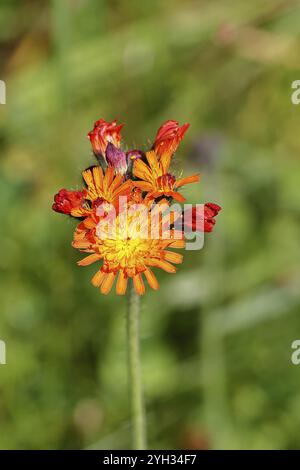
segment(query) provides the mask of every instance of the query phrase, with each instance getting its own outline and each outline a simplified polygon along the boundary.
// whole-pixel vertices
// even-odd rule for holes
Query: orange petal
[[[157,171],[158,169],[159,171],[159,166],[157,157],[155,151],[150,151],[146,153],[146,157],[149,164],[151,168]]]
[[[148,191],[146,192],[152,191],[153,187],[151,183],[143,181],[133,181],[133,185],[138,188],[142,190],[143,191]]]
[[[184,185],[192,183],[199,182],[200,178],[199,174],[195,174],[184,178],[182,178],[176,181],[175,186],[177,188],[178,188]]]
[[[127,277],[122,270],[121,272],[120,270],[119,274],[116,287],[116,293],[119,295],[123,295],[126,293],[127,285],[128,278]]]
[[[181,203],[185,201],[186,199],[183,195],[179,193],[174,191],[175,192],[171,192],[173,193],[171,194],[173,198],[177,201]]]
[[[106,295],[107,294],[109,293],[112,287],[115,277],[115,273],[111,272],[111,273],[106,274],[100,288],[101,292]]]
[[[101,193],[102,192],[103,182],[103,172],[101,167],[99,166],[94,166],[92,172],[93,170],[93,175],[94,181],[97,191]]]
[[[163,174],[168,173],[169,168],[173,154],[168,152],[164,152],[161,157],[160,159],[161,169],[162,167],[162,172]]]
[[[74,217],[84,217],[90,215],[92,213],[91,209],[81,208],[75,208],[71,210],[71,215]]]
[[[91,242],[84,240],[76,239],[78,240],[73,240],[72,245],[74,248],[79,249],[87,249],[91,247]]]
[[[74,240],[81,240],[85,239],[86,235],[86,231],[85,228],[80,227],[81,225],[81,223],[80,223],[74,233]]]
[[[159,289],[159,284],[154,274],[150,268],[147,268],[144,272],[144,274],[151,288],[155,290]]]
[[[178,253],[169,251],[165,251],[164,254],[164,258],[165,260],[175,264],[179,264],[182,263],[183,257],[183,255]]]
[[[108,191],[110,188],[110,184],[111,186],[114,176],[114,168],[110,166],[108,166],[106,170],[106,171],[103,182],[104,191]]]
[[[82,176],[84,180],[88,187],[94,187],[94,185],[92,173],[90,169],[88,169],[82,172]]]
[[[125,182],[117,188],[114,192],[114,197],[117,197],[121,195],[129,194],[130,190],[131,192],[132,185],[132,181],[130,180],[128,180]]]
[[[145,288],[144,283],[140,274],[136,274],[133,278],[133,282],[135,290],[137,294],[142,295],[145,293]]]
[[[111,184],[109,190],[110,188],[111,193],[113,193],[117,187],[121,184],[123,179],[123,175],[119,174],[114,178],[114,179]]]
[[[95,227],[96,223],[93,219],[94,218],[88,217],[83,221],[83,223],[85,228],[86,228],[90,229]]]
[[[154,266],[158,267],[169,273],[174,273],[176,272],[176,268],[173,265],[166,261],[161,259],[153,259],[155,260],[151,260],[151,265]]]
[[[103,271],[99,270],[93,277],[91,280],[91,283],[96,287],[100,287],[106,275]]]
[[[182,239],[178,239],[173,241],[169,244],[169,247],[176,248],[184,248],[185,246],[185,241]]]
[[[77,262],[78,265],[81,266],[87,266],[99,260],[102,257],[99,254],[95,253],[94,253]]]
[[[133,174],[138,178],[151,182],[152,180],[152,174],[149,167],[140,159],[138,159],[134,161],[133,170]]]

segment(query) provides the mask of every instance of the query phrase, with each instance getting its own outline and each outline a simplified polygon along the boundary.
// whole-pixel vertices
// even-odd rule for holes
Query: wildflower
[[[119,174],[115,175],[115,169],[111,166],[107,167],[105,174],[100,166],[95,166],[86,170],[81,174],[86,185],[86,189],[84,192],[86,201],[90,201],[92,208],[95,208],[95,204],[104,202],[107,203],[116,204],[119,197],[130,193],[131,187],[131,180],[123,181],[123,176]],[[80,216],[84,215],[83,211],[78,211],[74,210],[71,214],[75,216]]]
[[[155,151],[150,151],[146,153],[147,164],[141,159],[135,160],[133,167],[133,175],[140,180],[138,180],[133,182],[134,185],[144,191],[148,192],[148,197],[154,199],[163,196],[173,197],[178,202],[184,202],[185,200],[184,196],[176,191],[181,187],[187,184],[197,182],[199,181],[199,175],[194,175],[187,177],[178,179],[173,175],[169,173],[169,166],[171,162],[168,158],[165,162],[162,155],[160,161]]]
[[[110,290],[117,276],[116,292],[120,295],[125,294],[127,286],[128,279],[132,278],[136,292],[140,295],[144,294],[145,288],[143,275],[154,290],[159,288],[158,282],[151,268],[156,267],[160,268],[169,273],[175,273],[176,269],[174,265],[182,263],[182,255],[168,250],[171,248],[180,248],[184,247],[184,241],[174,239],[174,230],[171,231],[170,238],[164,238],[163,235],[157,239],[152,239],[148,237],[139,237],[136,231],[136,224],[138,217],[134,211],[127,219],[124,227],[122,223],[122,215],[117,216],[115,223],[115,230],[113,238],[108,227],[106,233],[102,233],[101,239],[98,235],[96,231],[91,232],[87,227],[84,231],[77,231],[74,235],[73,246],[91,254],[77,263],[81,266],[86,266],[95,262],[102,260],[103,262],[101,267],[92,278],[92,284],[100,289],[103,294],[107,294]],[[149,222],[146,218],[145,225]],[[149,211],[147,218],[151,216]],[[143,233],[143,227],[139,230]]]
[[[182,263],[183,255],[172,250],[185,248],[183,225],[178,227],[177,220],[181,220],[178,214],[169,214],[172,200],[182,203],[185,199],[178,191],[183,185],[199,181],[198,175],[177,179],[170,169],[172,157],[189,125],[185,124],[180,127],[177,121],[168,121],[162,125],[157,134],[152,150],[145,153],[139,150],[132,150],[126,153],[121,148],[121,138],[120,133],[122,126],[115,121],[110,123],[100,119],[89,134],[94,153],[100,163],[85,170],[82,175],[85,186],[81,191],[60,190],[55,197],[53,209],[80,219],[74,234],[72,246],[88,255],[77,263],[84,267],[96,262],[98,268],[91,281],[104,295],[108,293],[116,281],[116,293],[122,296],[126,292],[128,280],[132,279],[136,294],[143,295],[145,291],[145,279],[152,289],[157,290],[159,285],[153,270],[159,268],[169,273],[176,273],[176,265]],[[214,218],[221,208],[212,202],[205,205],[205,231],[211,231],[215,222]],[[192,215],[192,226],[198,214],[194,211]]]

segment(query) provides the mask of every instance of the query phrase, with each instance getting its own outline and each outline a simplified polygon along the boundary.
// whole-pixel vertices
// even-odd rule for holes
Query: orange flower
[[[159,268],[169,273],[176,273],[176,265],[182,262],[182,255],[171,250],[175,248],[184,248],[185,244],[183,227],[185,220],[179,212],[170,212],[172,199],[182,203],[185,199],[178,191],[183,185],[200,180],[198,175],[177,179],[169,171],[172,156],[188,127],[187,123],[179,128],[177,121],[168,121],[159,129],[153,149],[145,154],[139,150],[132,150],[126,153],[120,149],[120,134],[121,126],[114,121],[109,123],[101,119],[95,123],[94,130],[89,133],[95,155],[104,157],[100,165],[91,167],[81,173],[86,187],[81,191],[73,191],[61,190],[55,197],[54,210],[81,219],[75,231],[72,244],[74,248],[89,254],[77,264],[81,266],[86,266],[96,262],[99,267],[91,283],[106,295],[111,289],[116,279],[116,293],[122,296],[126,292],[128,280],[132,280],[136,292],[141,296],[145,291],[144,278],[152,289],[158,289],[158,282],[152,268]],[[220,208],[211,203],[206,211],[206,221],[210,228]]]
[[[169,168],[170,160],[164,158],[163,154],[159,161],[155,151],[150,151],[146,153],[147,164],[141,159],[134,160],[133,171],[133,175],[140,180],[138,181],[133,181],[133,184],[140,189],[148,193],[147,198],[154,199],[163,196],[171,197],[180,202],[186,201],[183,195],[177,192],[178,188],[190,183],[199,182],[199,175],[194,175],[176,180],[175,176],[174,176],[168,172]]]
[[[176,269],[174,265],[182,263],[182,255],[168,249],[173,248],[184,248],[184,242],[182,235],[173,229],[168,232],[169,237],[165,238],[167,233],[163,226],[163,219],[159,221],[157,228],[152,226],[152,230],[157,229],[161,235],[156,239],[144,235],[150,225],[151,212],[149,210],[140,227],[140,236],[136,233],[140,218],[137,211],[133,211],[124,224],[121,213],[116,218],[112,237],[108,224],[103,219],[103,231],[100,238],[97,232],[82,228],[76,231],[74,235],[73,246],[85,252],[91,253],[77,264],[81,266],[86,266],[96,262],[102,262],[100,268],[92,278],[92,284],[100,289],[103,294],[109,293],[116,278],[117,278],[116,289],[117,294],[121,295],[125,294],[129,277],[132,279],[136,292],[140,295],[145,294],[144,275],[150,287],[155,290],[160,287],[151,267],[158,267],[169,273],[175,273]]]
[[[119,197],[129,195],[131,191],[132,185],[131,179],[123,182],[123,176],[119,174],[115,175],[114,172],[114,168],[110,166],[107,167],[105,174],[100,166],[95,166],[83,171],[82,175],[87,187],[84,191],[84,199],[92,204],[97,206],[97,203],[101,203],[105,202],[111,204],[117,204]],[[81,217],[91,215],[94,210],[91,206],[77,207],[71,210],[71,215],[75,217]]]

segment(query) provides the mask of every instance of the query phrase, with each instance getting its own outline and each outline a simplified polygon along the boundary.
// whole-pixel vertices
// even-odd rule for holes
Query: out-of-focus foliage
[[[77,268],[78,253],[69,246],[75,223],[51,211],[52,196],[60,187],[77,188],[80,184],[80,171],[93,162],[86,134],[99,117],[126,122],[124,134],[129,146],[146,148],[163,120],[172,118],[192,125],[174,160],[175,172],[183,165],[202,172],[202,184],[185,191],[193,202],[215,201],[223,207],[214,232],[206,237],[205,250],[185,252],[185,261],[176,276],[160,276],[161,290],[143,298],[142,349],[149,429],[149,446],[155,448],[299,448],[300,402],[300,369],[291,363],[291,342],[300,337],[299,193],[300,107],[291,104],[291,81],[300,79],[299,56],[300,5],[297,1],[229,0],[175,1],[78,0],[28,1],[7,0],[0,3],[1,77],[7,83],[7,104],[0,106],[1,173],[0,178],[1,230],[0,339],[7,341],[7,366],[0,365],[0,448],[127,448],[129,444],[129,415],[127,395],[124,300],[112,294],[104,298],[88,283],[95,267]]]

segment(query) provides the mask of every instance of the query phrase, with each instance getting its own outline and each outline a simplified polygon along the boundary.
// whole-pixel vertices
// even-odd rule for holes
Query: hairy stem
[[[146,441],[145,422],[142,385],[140,355],[140,296],[135,291],[132,284],[129,291],[127,315],[127,329],[128,355],[129,389],[131,406],[132,422],[132,439],[133,449],[140,450],[146,449]]]

